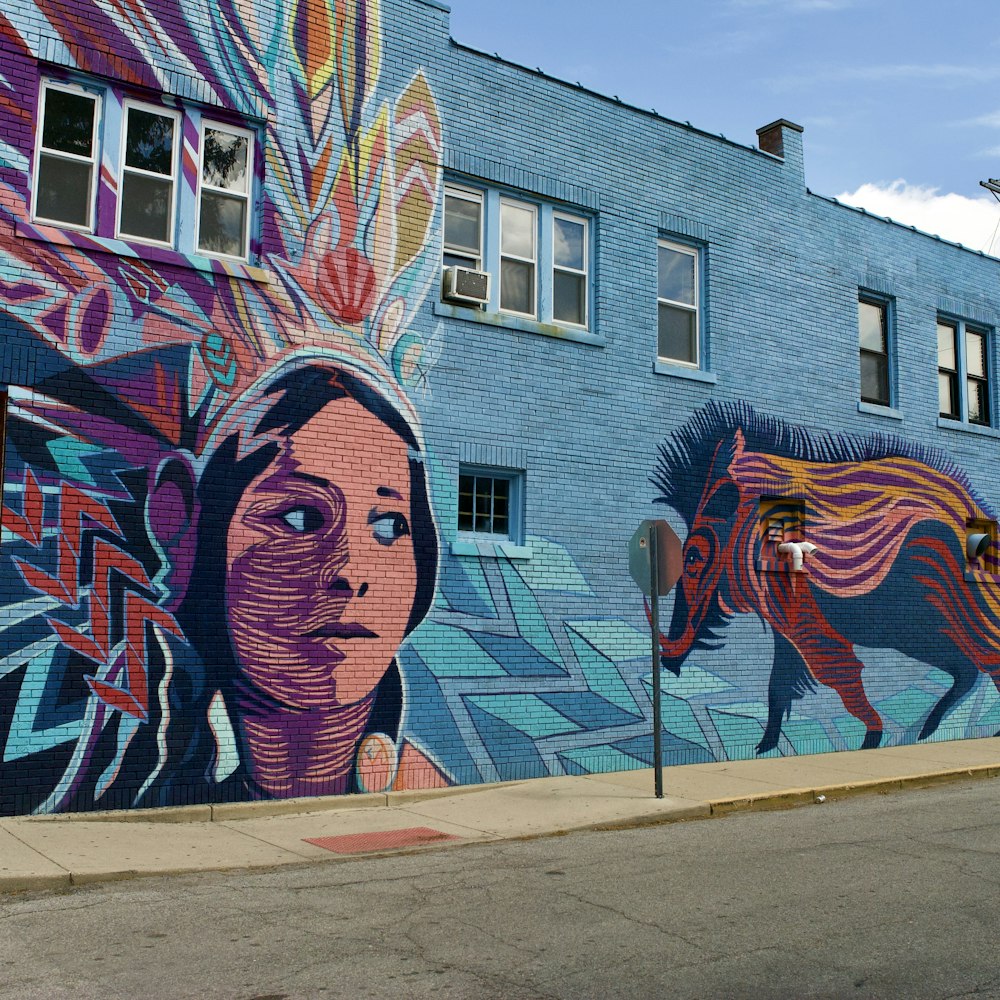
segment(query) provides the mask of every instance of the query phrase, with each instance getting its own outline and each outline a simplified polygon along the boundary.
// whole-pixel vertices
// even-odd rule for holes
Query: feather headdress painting
[[[35,1],[0,14],[0,43],[8,57],[0,79],[0,319],[11,352],[3,521],[5,570],[16,583],[2,596],[7,625],[0,633],[0,733],[7,732],[0,769],[0,812],[19,812],[344,791],[396,781],[418,755],[413,747],[371,753],[372,726],[394,747],[403,697],[394,649],[427,611],[435,588],[437,547],[414,396],[424,392],[434,339],[417,312],[439,271],[435,229],[441,181],[442,128],[430,84],[418,67],[391,91],[381,84],[383,46],[379,0],[191,0],[183,4],[131,0]],[[366,488],[370,465],[383,501],[364,531],[398,560],[397,610],[378,625],[338,625],[349,596],[373,592],[373,583],[349,579],[363,545],[347,538],[349,499]],[[66,172],[92,170],[92,205],[86,225],[59,225],[37,209],[37,163],[46,155]],[[25,102],[25,82],[90,102],[94,131],[72,147]],[[170,240],[126,237],[122,204],[159,180],[169,193]],[[244,212],[240,252],[212,253],[198,234],[212,193],[223,210]],[[368,456],[345,482],[333,482],[311,449],[318,438]],[[206,148],[221,135],[216,157],[225,161],[227,136],[249,136],[236,150],[241,202],[209,168]],[[147,141],[128,130],[142,113],[174,124],[159,167]],[[302,577],[310,572],[336,595],[318,620]],[[369,634],[389,637],[377,653],[337,672]],[[285,670],[282,684],[264,672],[264,649]],[[306,482],[330,495],[309,499],[293,491]],[[43,794],[35,781],[42,767],[56,777]],[[275,476],[291,476],[287,492],[274,499]],[[383,760],[377,781],[358,762]],[[309,750],[288,735],[293,732],[309,730]],[[420,761],[432,781],[443,780],[428,761]]]

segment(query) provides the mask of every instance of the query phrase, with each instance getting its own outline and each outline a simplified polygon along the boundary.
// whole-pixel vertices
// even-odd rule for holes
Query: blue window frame
[[[496,541],[507,541],[520,545],[523,538],[523,472],[462,464],[459,469],[457,519],[458,538]]]
[[[937,326],[939,416],[944,419],[988,427],[993,425],[991,356],[992,350],[992,334],[986,328],[957,319],[938,316]]]

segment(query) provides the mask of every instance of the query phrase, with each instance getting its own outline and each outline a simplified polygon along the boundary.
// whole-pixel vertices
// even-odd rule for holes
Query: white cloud
[[[991,194],[973,198],[953,193],[940,193],[940,189],[907,184],[902,178],[887,184],[870,183],[861,185],[856,191],[843,193],[837,196],[838,200],[901,223],[964,245],[972,249],[1000,255],[1000,206]]]
[[[966,126],[983,126],[993,128],[1000,128],[1000,110],[973,118],[964,120],[956,124]]]

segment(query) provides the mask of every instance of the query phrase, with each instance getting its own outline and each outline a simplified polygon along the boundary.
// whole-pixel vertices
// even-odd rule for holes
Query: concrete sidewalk
[[[0,892],[52,889],[139,876],[218,870],[265,868],[453,844],[463,844],[552,835],[576,830],[627,827],[719,816],[735,810],[785,808],[869,792],[886,792],[947,781],[1000,776],[1000,738],[827,754],[683,766],[664,769],[664,799],[654,798],[652,769],[574,777],[560,777],[431,791],[65,816],[0,819]]]

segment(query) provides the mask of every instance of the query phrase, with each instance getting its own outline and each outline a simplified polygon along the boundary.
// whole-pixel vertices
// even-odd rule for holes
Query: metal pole
[[[663,798],[662,753],[661,738],[661,687],[660,666],[658,589],[659,581],[657,533],[655,525],[651,525],[649,535],[650,557],[650,600],[652,641],[651,650],[653,693],[653,743],[654,757],[655,795],[658,799]]]

